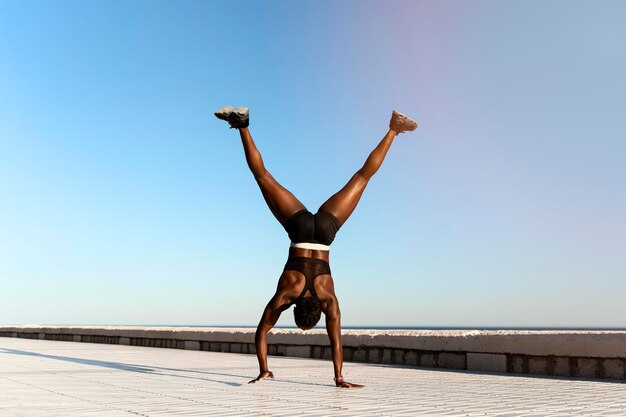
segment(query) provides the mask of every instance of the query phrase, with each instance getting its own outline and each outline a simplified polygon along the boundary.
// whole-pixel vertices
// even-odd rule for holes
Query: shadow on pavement
[[[215,373],[172,368],[154,367],[146,367],[132,364],[128,364],[116,362],[77,358],[64,356],[51,355],[14,349],[0,348],[0,353],[35,357],[49,359],[58,360],[86,365],[95,366],[132,372],[144,373],[165,376],[171,376],[179,378],[194,379],[215,382],[231,386],[241,386],[242,384],[205,378],[195,377],[161,372],[163,371],[199,372],[226,376],[230,376],[248,378],[247,376],[221,373]]]
[[[164,376],[170,376],[178,378],[200,380],[214,382],[231,386],[238,387],[246,385],[248,381],[254,378],[254,376],[193,369],[185,369],[162,367],[155,366],[147,367],[139,365],[99,360],[78,358],[63,356],[44,354],[34,352],[4,348],[0,348],[0,353],[37,357],[41,358],[65,361],[79,364],[133,372],[143,373]],[[232,377],[245,379],[245,383],[237,383],[208,378],[201,376],[195,376],[167,373],[167,371],[191,373],[195,374]],[[334,382],[333,384],[306,382],[290,380],[282,380],[278,377],[275,382],[312,386],[329,386],[334,387]]]

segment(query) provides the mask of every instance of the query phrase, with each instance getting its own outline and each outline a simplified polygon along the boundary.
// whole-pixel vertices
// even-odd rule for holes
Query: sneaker
[[[245,128],[249,126],[249,109],[246,107],[235,108],[230,106],[226,106],[214,113],[217,118],[224,120],[228,122],[231,128]]]
[[[393,110],[391,119],[389,127],[393,130],[399,134],[406,131],[413,131],[418,127],[417,123],[401,113],[400,113],[395,110]]]

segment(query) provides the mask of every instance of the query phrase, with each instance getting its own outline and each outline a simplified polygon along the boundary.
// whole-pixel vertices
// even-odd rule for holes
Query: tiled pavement
[[[513,376],[457,371],[448,371],[349,363],[345,367],[344,374],[348,380],[368,385],[364,390],[346,390],[333,387],[331,362],[270,356],[270,366],[277,378],[254,385],[246,384],[257,372],[255,356],[249,355],[95,344],[0,338],[0,417],[29,416],[89,417],[95,416],[383,416],[626,416],[626,384],[617,382]]]

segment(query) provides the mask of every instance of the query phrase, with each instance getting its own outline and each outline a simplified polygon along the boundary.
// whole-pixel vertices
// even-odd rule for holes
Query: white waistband
[[[300,243],[294,243],[292,242],[290,246],[294,248],[306,249],[315,250],[328,251],[330,250],[330,246],[316,243],[308,243],[304,242]]]

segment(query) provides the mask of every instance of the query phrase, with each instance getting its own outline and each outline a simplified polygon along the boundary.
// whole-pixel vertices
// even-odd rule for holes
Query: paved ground
[[[278,379],[255,385],[246,384],[257,372],[255,357],[248,355],[79,343],[0,338],[0,416],[58,416],[62,417],[121,416],[391,416],[626,416],[626,384],[622,383],[538,377],[525,377],[348,363],[344,373],[348,380],[369,385],[364,390],[343,390],[334,387],[330,361],[270,357],[270,367]]]

